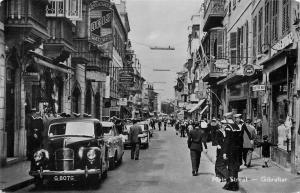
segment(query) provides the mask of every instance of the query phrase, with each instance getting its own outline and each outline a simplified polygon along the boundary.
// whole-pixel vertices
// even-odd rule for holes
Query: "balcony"
[[[206,65],[206,68],[202,70],[202,74],[203,80],[204,82],[208,82],[209,84],[213,84],[222,79],[225,77],[226,77],[227,74],[225,69],[216,67],[215,62],[216,61],[212,61],[207,67]]]
[[[203,31],[207,32],[210,28],[217,27],[222,27],[222,21],[225,15],[225,0],[207,0],[205,4],[206,4],[206,8],[204,13],[203,24]]]
[[[74,47],[73,46],[73,34],[72,29],[74,28],[74,24],[68,19],[64,18],[48,18],[47,21],[48,28],[49,34],[51,37],[45,42],[44,47],[47,52],[47,55],[51,57],[56,57],[56,54],[60,52],[61,50],[65,50],[71,53],[75,51]]]
[[[29,50],[37,48],[41,43],[49,38],[47,30],[46,22],[45,9],[47,1],[43,0],[44,1],[31,0],[25,1],[15,0],[11,0],[1,3],[5,5],[6,15],[5,28],[6,34],[6,38],[15,41],[25,41],[29,47],[28,48]]]

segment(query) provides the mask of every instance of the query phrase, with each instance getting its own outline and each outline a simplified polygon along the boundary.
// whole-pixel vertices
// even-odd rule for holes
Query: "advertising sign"
[[[130,87],[134,85],[134,81],[133,72],[131,70],[127,69],[120,69],[119,72],[119,82],[120,84],[125,86]]]
[[[120,98],[118,102],[118,105],[121,106],[127,106],[127,98]]]
[[[255,74],[255,70],[253,66],[254,65],[246,65],[244,68],[244,75],[247,76],[251,76]]]
[[[111,3],[108,1],[101,1],[97,0],[90,3],[89,10],[90,14],[89,15],[89,38],[90,42],[98,46],[101,46],[105,44],[113,41],[112,30],[113,11],[111,8]]]
[[[252,89],[254,92],[257,91],[265,91],[265,85],[253,85]]]

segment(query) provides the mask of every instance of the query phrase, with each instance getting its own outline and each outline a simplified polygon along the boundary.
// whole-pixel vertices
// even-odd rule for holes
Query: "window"
[[[49,17],[64,17],[65,13],[64,0],[51,0],[49,4],[46,7],[46,16]]]
[[[253,58],[255,61],[256,57],[256,46],[257,36],[256,38],[257,30],[257,16],[255,16],[253,20]]]
[[[262,18],[263,20],[262,13],[262,7],[259,12],[258,19],[258,34],[257,32],[258,38],[258,53],[262,53],[262,21],[263,23]]]
[[[231,65],[236,65],[237,63],[237,32],[231,32],[230,35],[230,57]]]
[[[245,35],[245,42],[244,40],[246,55],[245,54],[246,64],[248,63],[248,55],[249,57],[248,50],[249,43],[248,40],[249,30],[248,26],[248,22],[247,20],[244,28],[245,30],[244,37]]]
[[[283,5],[283,13],[282,18],[283,16],[282,21],[282,34],[285,35],[289,32],[290,28],[290,17],[289,13],[290,15],[289,8],[290,4],[290,0],[284,0],[282,1]]]
[[[223,31],[221,30],[220,29],[217,33],[217,58],[219,59],[223,58]]]
[[[278,37],[278,0],[274,0],[270,2],[272,2],[272,37],[271,35],[272,39],[272,43],[276,43],[274,42],[277,41]]]
[[[68,18],[72,20],[81,20],[82,16],[82,0],[50,0],[50,1],[46,8],[46,16],[49,17],[64,17]]]
[[[264,42],[265,46],[263,46],[264,51],[268,51],[270,42],[270,28],[271,24],[270,21],[271,23],[270,16],[270,9],[271,5],[270,1],[266,1],[265,6],[265,20],[264,25],[265,23],[264,28]]]

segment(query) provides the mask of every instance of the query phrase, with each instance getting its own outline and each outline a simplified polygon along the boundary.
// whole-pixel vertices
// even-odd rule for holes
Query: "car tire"
[[[109,169],[111,170],[115,169],[116,165],[115,164],[115,157],[111,158],[109,160]]]
[[[39,189],[38,190],[43,188],[43,187],[44,183],[43,185],[44,180],[39,178],[40,177],[36,177],[34,181],[35,189]]]
[[[95,174],[97,175],[90,175],[86,180],[86,184],[88,188],[97,189],[100,187],[100,183],[101,179],[99,176],[100,175]]]

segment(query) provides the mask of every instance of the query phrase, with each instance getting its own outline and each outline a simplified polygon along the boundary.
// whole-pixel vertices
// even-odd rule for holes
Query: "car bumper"
[[[61,171],[43,170],[31,171],[30,170],[29,175],[36,177],[45,178],[43,177],[60,176],[83,176],[88,177],[90,175],[96,175],[101,174],[101,169],[90,169],[84,170],[81,169],[77,170]]]

